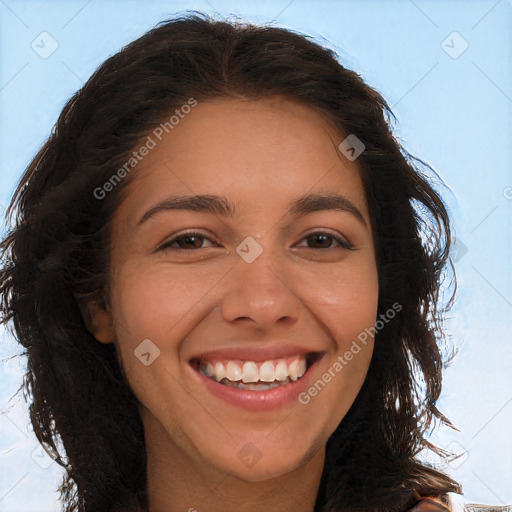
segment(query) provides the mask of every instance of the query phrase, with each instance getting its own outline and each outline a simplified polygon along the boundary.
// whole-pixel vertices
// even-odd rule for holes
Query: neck
[[[160,424],[145,423],[147,461],[147,481],[149,512],[258,512],[262,510],[278,510],[282,512],[313,512],[322,474],[325,454],[324,447],[315,453],[304,466],[284,475],[274,476],[270,474],[268,479],[256,482],[245,481],[231,473],[222,472],[213,465],[200,460],[199,454],[194,458],[189,456],[182,448],[172,441]]]

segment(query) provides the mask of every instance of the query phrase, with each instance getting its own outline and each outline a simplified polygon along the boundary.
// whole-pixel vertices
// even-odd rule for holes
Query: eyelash
[[[202,247],[195,249],[183,249],[170,247],[172,244],[181,239],[190,238],[200,238],[208,240],[217,246],[220,244],[215,244],[209,237],[197,232],[185,232],[165,242],[158,247],[155,252],[166,250],[180,250],[190,252],[201,249],[205,249]],[[310,237],[320,235],[326,236],[334,240],[340,245],[339,249],[352,250],[355,248],[346,240],[323,231],[316,231],[305,236],[302,240],[308,239]],[[318,250],[333,250],[333,247],[319,248]],[[315,249],[314,247],[309,249]]]

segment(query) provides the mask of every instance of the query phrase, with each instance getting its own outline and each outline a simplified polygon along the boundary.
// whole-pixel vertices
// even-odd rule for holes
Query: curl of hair
[[[442,473],[416,459],[421,448],[442,452],[425,439],[434,419],[450,424],[435,406],[441,390],[443,361],[440,346],[444,339],[441,314],[446,310],[439,307],[439,291],[449,259],[450,229],[446,207],[420,168],[427,165],[408,154],[390,132],[391,111],[381,95],[337,61],[335,54],[302,35],[279,28],[213,20],[199,13],[187,13],[159,25],[103,63],[87,82],[66,104],[50,137],[24,172],[7,214],[14,224],[1,244],[0,290],[2,321],[11,324],[29,362],[23,385],[30,400],[30,418],[38,439],[66,471],[60,490],[66,512],[90,512],[100,510],[136,510],[147,507],[144,434],[137,400],[124,377],[114,345],[100,344],[86,329],[84,319],[91,304],[108,306],[110,221],[123,196],[129,175],[101,200],[92,192],[103,185],[130,157],[135,146],[175,110],[190,100],[285,98],[317,110],[344,135],[355,134],[366,146],[358,161],[372,219],[379,276],[378,317],[398,303],[403,309],[376,334],[374,352],[365,383],[348,413],[329,440],[315,511],[358,510],[403,511],[422,495],[438,496],[450,491],[461,492],[458,484]]]

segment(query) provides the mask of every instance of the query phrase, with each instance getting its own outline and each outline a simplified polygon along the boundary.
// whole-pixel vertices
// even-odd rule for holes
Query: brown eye
[[[207,248],[202,246],[206,239],[212,243],[211,247],[218,245],[213,243],[210,239],[203,235],[199,233],[192,232],[190,233],[185,233],[175,237],[158,247],[157,251],[162,250],[168,249],[187,250],[194,250],[198,249]]]
[[[191,235],[187,235],[176,238],[175,240],[182,249],[197,249],[202,247],[203,241],[202,237]]]
[[[340,237],[335,236],[328,233],[321,232],[317,232],[307,236],[302,240],[306,240],[308,244],[307,248],[318,249],[336,249],[335,244],[337,244],[340,248],[349,249],[349,250],[353,248],[349,242]]]
[[[315,234],[307,237],[307,239],[310,244],[317,245],[316,249],[317,248],[329,248],[332,244],[332,237],[329,236],[324,234]]]

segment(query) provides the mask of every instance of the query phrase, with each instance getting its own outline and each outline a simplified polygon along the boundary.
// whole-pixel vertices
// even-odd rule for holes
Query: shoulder
[[[472,503],[463,496],[455,493],[447,493],[446,500],[450,508],[451,512],[512,512],[512,505],[491,505]]]
[[[452,493],[448,493],[441,498],[428,497],[420,499],[408,512],[512,512],[512,506],[510,505],[497,506],[471,503],[460,494]]]

